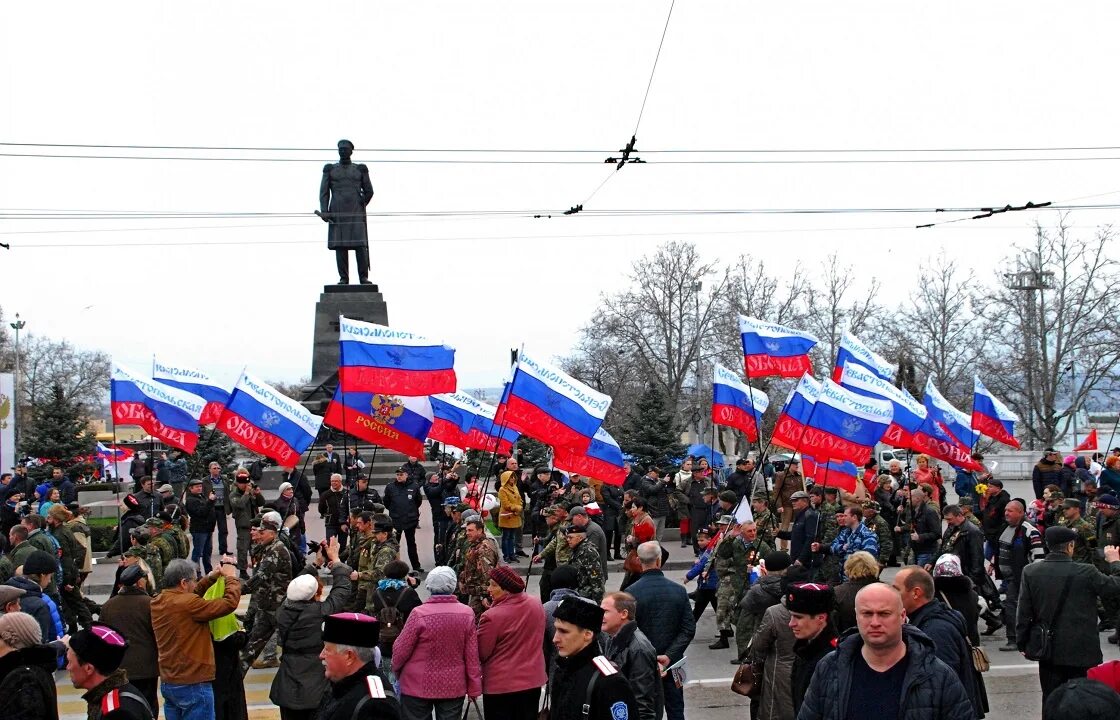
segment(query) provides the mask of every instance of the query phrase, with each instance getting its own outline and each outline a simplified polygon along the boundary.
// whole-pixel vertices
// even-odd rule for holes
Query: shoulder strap
[[[584,701],[581,710],[581,716],[583,720],[588,720],[590,716],[592,699],[595,686],[600,674],[599,672],[593,673],[586,689]]]
[[[139,703],[144,707],[148,714],[149,718],[154,717],[150,706],[146,698],[138,694],[126,691],[120,692],[120,697],[130,699]]]
[[[363,696],[356,705],[351,716],[351,720],[359,720],[362,711],[371,699],[383,699],[387,697],[383,684],[380,678],[373,675],[367,676],[368,693]]]

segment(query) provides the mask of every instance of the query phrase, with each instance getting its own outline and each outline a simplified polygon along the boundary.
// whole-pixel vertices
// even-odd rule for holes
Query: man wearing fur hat
[[[325,670],[325,677],[332,684],[323,697],[319,709],[319,720],[399,720],[400,707],[391,687],[379,670],[380,654],[377,648],[380,626],[375,618],[359,613],[339,613],[325,617],[322,635],[324,646],[319,656]]]
[[[71,635],[67,652],[67,669],[74,687],[86,690],[82,697],[88,704],[87,717],[91,720],[153,720],[153,710],[138,688],[129,683],[126,670],[120,668],[129,644],[122,634],[111,626],[101,623],[94,623],[88,628]]]
[[[600,651],[597,638],[603,622],[604,611],[599,605],[583,598],[570,596],[563,600],[554,613],[555,630],[552,640],[559,654],[551,687],[550,702],[553,720],[636,720],[639,716],[637,703],[629,682]],[[585,705],[590,709],[586,714],[581,711]]]

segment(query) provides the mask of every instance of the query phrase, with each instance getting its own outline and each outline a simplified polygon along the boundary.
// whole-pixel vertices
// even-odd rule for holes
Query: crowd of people
[[[142,473],[126,496],[110,557],[119,559],[109,599],[99,605],[82,592],[92,557],[87,513],[58,472],[43,489],[21,469],[0,476],[0,524],[8,541],[0,561],[0,691],[15,718],[58,717],[54,673],[66,670],[95,718],[246,718],[245,676],[250,668],[276,668],[269,697],[283,718],[435,718],[446,720],[474,710],[487,717],[535,720],[544,709],[556,720],[684,720],[686,656],[701,615],[712,606],[718,630],[709,650],[730,649],[739,690],[749,695],[751,720],[839,718],[869,711],[897,717],[982,718],[988,711],[980,637],[1004,630],[1007,649],[1038,660],[1044,702],[1072,703],[1070,692],[1111,700],[1082,677],[1100,677],[1116,688],[1117,667],[1102,664],[1099,635],[1120,621],[1120,501],[1084,478],[1050,476],[1050,453],[1038,464],[1035,501],[1013,498],[988,473],[960,473],[948,488],[934,462],[918,456],[913,473],[896,460],[881,470],[870,462],[852,489],[811,482],[795,460],[758,467],[746,456],[725,474],[701,458],[687,458],[677,469],[631,468],[621,487],[540,466],[523,470],[517,457],[499,456],[481,477],[450,461],[432,472],[410,457],[381,491],[372,486],[361,457],[329,446],[313,458],[313,484],[293,467],[282,468],[276,497],[265,498],[257,465],[226,473],[214,462],[204,478],[184,478],[179,488]],[[692,565],[678,581],[665,575],[665,529],[680,525],[680,550]],[[433,534],[431,571],[422,568],[416,536],[427,501]],[[306,514],[317,510],[325,531],[321,543],[307,539]],[[538,575],[539,596],[528,592],[532,574]],[[624,561],[613,580],[609,560]]]

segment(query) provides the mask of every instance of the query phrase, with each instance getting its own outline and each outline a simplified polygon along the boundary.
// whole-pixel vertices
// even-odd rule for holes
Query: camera
[[[318,554],[324,551],[324,546],[322,542],[316,541],[308,541],[307,548],[308,546],[308,554]]]

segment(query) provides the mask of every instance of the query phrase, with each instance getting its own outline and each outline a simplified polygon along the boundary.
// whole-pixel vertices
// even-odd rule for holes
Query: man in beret
[[[1076,531],[1062,526],[1046,528],[1045,541],[1049,551],[1041,562],[1029,564],[1022,570],[1017,618],[1017,646],[1021,652],[1027,649],[1032,620],[1047,622],[1052,632],[1050,659],[1039,661],[1039,677],[1044,701],[1055,688],[1070,679],[1086,676],[1088,668],[1100,664],[1103,658],[1096,628],[1097,620],[1096,607],[1098,598],[1120,599],[1120,548],[1111,545],[1104,548],[1104,559],[1109,565],[1109,575],[1102,573],[1091,565],[1074,562],[1073,558],[1078,538]]]
[[[795,658],[790,682],[795,717],[800,709],[814,671],[821,658],[834,650],[837,644],[837,632],[831,618],[835,600],[832,588],[826,584],[808,583],[792,583],[787,589],[784,600],[790,615],[789,626],[795,638],[794,649]]]
[[[392,688],[379,669],[379,654],[376,649],[379,637],[380,625],[376,619],[368,615],[357,613],[338,613],[324,618],[322,634],[324,646],[319,656],[325,670],[325,677],[332,684],[323,697],[319,709],[319,719],[324,720],[397,720],[400,716],[400,707]]]
[[[550,685],[551,695],[552,720],[638,720],[640,716],[636,700],[629,682],[599,650],[597,638],[603,623],[604,611],[595,603],[580,597],[568,597],[561,602],[554,614],[555,627],[553,641],[559,656],[553,681]],[[589,705],[588,713],[584,714],[582,708]]]
[[[86,690],[82,697],[88,704],[87,717],[91,720],[152,720],[154,713],[148,701],[135,686],[129,683],[127,673],[120,668],[129,644],[123,635],[114,627],[98,622],[73,634],[69,640],[67,654],[67,670],[75,688]]]

